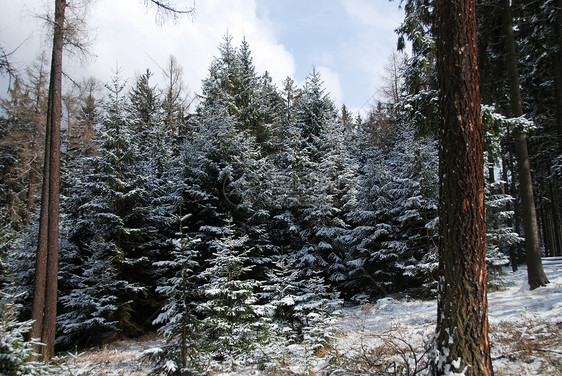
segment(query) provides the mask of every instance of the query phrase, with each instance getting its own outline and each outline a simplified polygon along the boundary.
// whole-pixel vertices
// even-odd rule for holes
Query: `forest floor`
[[[337,340],[314,359],[293,357],[289,362],[277,368],[275,375],[417,375],[425,374],[430,341],[435,329],[436,315],[436,301],[384,298],[371,305],[347,308],[336,326]],[[516,272],[506,271],[496,282],[496,287],[488,293],[490,329],[489,333],[494,371],[496,376],[514,376],[529,375],[562,376],[562,257],[542,259],[545,271],[551,283],[547,286],[530,291],[527,284],[526,268],[522,267]],[[154,335],[135,340],[117,341],[101,348],[89,350],[79,354],[68,354],[66,366],[72,375],[121,376],[139,376],[148,374],[149,366],[140,362],[139,357],[145,349],[161,346],[162,342],[160,337]],[[211,373],[215,375],[253,375],[264,374],[253,368],[235,372]]]

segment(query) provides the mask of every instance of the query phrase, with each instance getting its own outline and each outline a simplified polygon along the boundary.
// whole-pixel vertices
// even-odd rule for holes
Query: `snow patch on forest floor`
[[[138,339],[131,339],[115,341],[100,348],[91,349],[80,353],[69,354],[65,357],[66,363],[62,368],[72,375],[77,376],[144,376],[150,371],[150,365],[144,363],[140,361],[140,355],[148,348],[157,347],[162,345],[164,341],[160,336],[154,335],[148,335]]]
[[[526,268],[522,267],[516,272],[507,269],[501,277],[498,290],[488,293],[489,313],[489,333],[493,363],[496,376],[519,375],[542,375],[555,376],[562,375],[562,309],[562,258],[549,258],[543,260],[544,269],[550,280],[550,285],[530,291],[528,286]],[[358,307],[349,310],[338,328],[341,335],[335,346],[337,353],[341,355],[341,368],[351,373],[376,368],[380,371],[385,367],[410,367],[410,375],[416,368],[424,368],[429,345],[435,329],[437,305],[436,301],[400,300],[385,298],[370,306]]]
[[[429,343],[435,329],[436,301],[404,300],[384,298],[371,305],[345,309],[335,328],[338,337],[331,347],[323,352],[322,357],[316,358],[311,368],[297,363],[276,374],[303,374],[307,368],[315,374],[340,375],[366,374],[385,371],[403,375],[413,374],[416,368],[420,369],[426,366]],[[516,272],[507,271],[501,278],[499,290],[488,293],[490,333],[493,364],[496,376],[535,375],[562,376],[562,264],[562,258],[549,258],[543,260],[545,271],[551,282],[548,286],[529,291],[527,281],[526,268],[522,267]],[[138,360],[144,349],[160,346],[163,339],[152,336],[141,341],[127,340],[110,344],[99,350],[91,350],[72,357],[68,363],[73,375],[96,375],[105,376],[128,375],[135,376],[146,375],[149,368]],[[228,372],[221,375],[240,375],[261,374],[255,369],[248,369],[242,372]]]

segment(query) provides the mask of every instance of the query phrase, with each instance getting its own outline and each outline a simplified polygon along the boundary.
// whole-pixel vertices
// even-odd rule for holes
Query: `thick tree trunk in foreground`
[[[50,360],[54,355],[57,295],[59,215],[60,165],[60,129],[62,112],[61,108],[63,36],[64,14],[66,6],[66,0],[55,0],[55,11],[53,44],[47,114],[46,139],[40,220],[32,313],[33,324],[30,337],[39,339],[45,345],[35,349],[41,354],[43,360]]]
[[[515,136],[515,145],[518,168],[519,186],[523,226],[525,238],[525,244],[528,280],[531,290],[549,283],[549,282],[543,269],[539,245],[538,225],[534,197],[527,143],[528,137],[526,133],[520,131]],[[523,112],[519,78],[513,33],[512,16],[509,0],[501,0],[504,41],[506,56],[506,63],[511,104],[512,116],[517,117],[523,116]]]
[[[488,341],[486,253],[482,123],[481,117],[475,8],[475,0],[435,0],[438,76],[440,91],[440,204],[439,213],[440,223],[439,268],[440,273],[436,336],[432,369],[433,375],[443,375],[455,372],[471,375],[493,375]]]

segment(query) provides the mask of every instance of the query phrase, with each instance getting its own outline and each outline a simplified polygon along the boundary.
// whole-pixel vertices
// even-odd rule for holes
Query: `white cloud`
[[[337,107],[340,107],[343,103],[344,95],[340,79],[338,73],[329,68],[322,66],[316,68],[320,73],[324,83],[324,87],[329,94],[330,98],[334,101]]]
[[[105,82],[109,82],[117,63],[123,70],[122,77],[132,79],[147,68],[155,73],[155,79],[163,79],[159,66],[165,66],[170,55],[174,55],[184,71],[184,78],[191,92],[200,92],[201,81],[206,77],[212,59],[219,54],[218,47],[227,31],[234,39],[233,44],[238,47],[243,36],[249,41],[254,63],[259,74],[268,71],[278,86],[288,75],[299,82],[315,65],[321,71],[327,90],[338,105],[343,101],[349,106],[359,106],[373,94],[379,84],[382,69],[395,45],[394,29],[400,24],[401,14],[396,3],[389,3],[385,0],[332,0],[346,6],[338,14],[314,12],[313,5],[302,8],[301,12],[310,12],[318,22],[295,22],[300,15],[289,4],[273,6],[266,0],[175,0],[179,4],[195,2],[196,12],[194,17],[187,16],[161,25],[157,25],[154,7],[145,7],[143,0],[97,0],[92,2],[92,9],[87,21],[93,37],[92,54],[97,56],[83,65],[74,58],[65,57],[64,68],[75,80],[85,76],[93,76]],[[49,44],[40,22],[31,17],[31,13],[43,13],[52,0],[0,0],[0,43],[12,49],[32,35],[14,56],[14,63],[22,70],[33,61],[42,49],[49,50]],[[0,77],[0,96],[6,95],[7,79]],[[332,25],[339,32],[325,35],[317,33],[331,30],[325,25]],[[288,27],[292,28],[292,33],[287,33]]]
[[[402,19],[398,16],[396,12],[392,12],[390,7],[383,8],[385,7],[376,6],[373,1],[367,0],[344,0],[343,2],[347,12],[350,17],[355,19],[363,24],[376,29],[388,31],[392,31],[401,23]]]
[[[368,91],[368,97],[363,99],[367,104],[357,104],[364,107],[360,111],[362,112],[369,108],[373,100],[380,97],[380,88],[383,83],[385,73],[384,68],[387,64],[390,56],[396,49],[397,36],[393,31],[402,23],[403,15],[397,4],[393,6],[381,6],[372,1],[366,0],[342,0],[346,10],[356,29],[357,39],[345,47],[345,55],[354,57],[354,61],[349,63],[354,65],[356,69],[364,74],[364,86]]]
[[[138,0],[121,0],[117,2],[110,0],[97,1],[101,4],[97,6],[96,18],[99,25],[97,47],[98,58],[94,64],[96,71],[113,69],[116,61],[126,70],[125,76],[142,71],[147,67],[154,71],[158,71],[158,65],[164,66],[170,55],[174,55],[183,67],[186,80],[192,90],[199,90],[201,80],[205,78],[213,57],[218,55],[218,48],[226,32],[234,38],[233,43],[237,48],[243,37],[249,42],[255,66],[259,73],[268,70],[276,83],[281,83],[286,76],[293,76],[295,69],[294,58],[284,47],[276,41],[272,26],[267,19],[257,18],[254,0],[216,1],[197,1],[195,17],[187,16],[175,22],[170,21],[160,26],[155,23],[153,12],[147,11]]]
[[[91,51],[95,58],[84,64],[68,59],[63,63],[75,80],[85,76],[94,76],[105,82],[110,80],[117,65],[122,69],[122,78],[131,78],[149,68],[159,80],[162,76],[159,66],[165,66],[170,55],[174,55],[184,70],[185,80],[191,91],[199,92],[201,82],[206,76],[213,57],[219,54],[218,47],[227,31],[234,39],[233,43],[237,48],[243,37],[249,42],[256,69],[260,74],[267,70],[273,78],[275,83],[279,84],[288,76],[294,76],[296,65],[293,57],[281,43],[277,42],[273,24],[266,18],[257,16],[255,0],[195,1],[196,11],[194,17],[184,16],[175,21],[171,20],[159,25],[153,8],[144,6],[143,2],[138,0],[97,0],[93,5],[88,21],[90,32],[94,35]],[[23,32],[25,24],[14,20],[23,7],[37,8],[44,4],[44,0],[25,0],[20,3],[12,0],[0,0],[9,13],[0,16],[1,28],[0,41],[5,42],[5,38],[12,40],[17,40],[14,35],[31,33],[38,29],[37,24]],[[38,49],[38,41],[29,46],[36,54]],[[30,64],[30,57],[24,57],[21,66]],[[3,29],[9,29],[10,35]]]

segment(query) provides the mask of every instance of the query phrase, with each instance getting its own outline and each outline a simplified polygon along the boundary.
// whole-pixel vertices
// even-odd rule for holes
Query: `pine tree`
[[[252,268],[248,263],[249,259],[248,255],[250,250],[246,248],[247,237],[235,237],[233,231],[231,222],[229,220],[223,228],[208,229],[216,233],[219,237],[210,244],[213,252],[211,257],[206,261],[211,265],[200,274],[207,281],[200,287],[205,299],[197,308],[203,316],[202,323],[205,327],[204,336],[206,340],[205,347],[216,358],[227,360],[233,366],[239,362],[246,363],[251,361],[251,352],[255,344],[263,340],[266,335],[264,325],[260,322],[265,313],[258,304],[256,289],[258,285],[257,281],[247,277]]]
[[[59,224],[60,164],[61,140],[61,126],[62,106],[61,102],[62,88],[62,61],[64,42],[65,11],[67,6],[66,0],[56,0],[55,5],[53,29],[53,40],[46,122],[45,154],[43,172],[43,183],[41,197],[41,207],[40,211],[35,280],[33,296],[32,318],[33,322],[30,337],[35,338],[40,338],[45,345],[40,350],[43,360],[50,360],[54,355],[55,350],[58,268]]]
[[[519,190],[521,201],[523,225],[526,239],[525,244],[528,275],[528,281],[531,289],[546,285],[549,281],[543,270],[539,245],[538,223],[534,200],[533,185],[531,175],[528,148],[528,134],[523,130],[517,128],[514,132],[515,149],[518,164]],[[502,26],[506,56],[506,64],[510,97],[511,114],[515,117],[523,116],[522,100],[520,89],[520,83],[512,24],[511,6],[508,0],[501,0],[502,16]]]
[[[137,247],[145,242],[139,210],[144,201],[144,192],[136,175],[135,164],[137,158],[131,136],[131,129],[125,111],[124,84],[117,75],[108,87],[108,100],[105,104],[99,138],[99,154],[75,161],[74,171],[80,178],[68,183],[63,208],[66,213],[65,226],[69,227],[69,246],[62,254],[61,264],[66,270],[67,276],[61,298],[63,309],[61,313],[62,346],[74,345],[83,340],[95,342],[119,332],[128,335],[140,333],[139,323],[145,321],[144,312],[136,307],[143,304],[142,298],[146,293],[146,275],[150,269],[145,268],[143,274],[134,272],[140,263],[149,263],[138,254]],[[82,337],[83,332],[90,332],[90,337]]]
[[[32,357],[37,356],[33,349],[35,346],[40,345],[36,340],[27,340],[26,338],[31,328],[31,320],[22,322],[18,319],[21,306],[16,302],[19,297],[14,294],[7,294],[1,291],[0,296],[0,373],[7,376],[26,375],[34,375],[39,376],[52,374],[54,368],[44,363],[31,360]]]
[[[155,262],[154,267],[163,268],[168,272],[163,275],[172,275],[172,277],[162,280],[156,291],[166,297],[162,310],[152,324],[159,325],[158,333],[164,336],[165,340],[164,346],[146,354],[154,367],[150,374],[183,375],[201,374],[202,361],[199,357],[200,346],[202,341],[201,334],[202,329],[200,320],[197,315],[197,303],[200,299],[198,291],[199,286],[197,273],[199,269],[198,256],[198,251],[192,248],[198,242],[185,233],[184,223],[189,215],[181,216],[181,209],[180,214],[176,217],[179,228],[175,238],[169,240],[173,247],[169,260]]]

